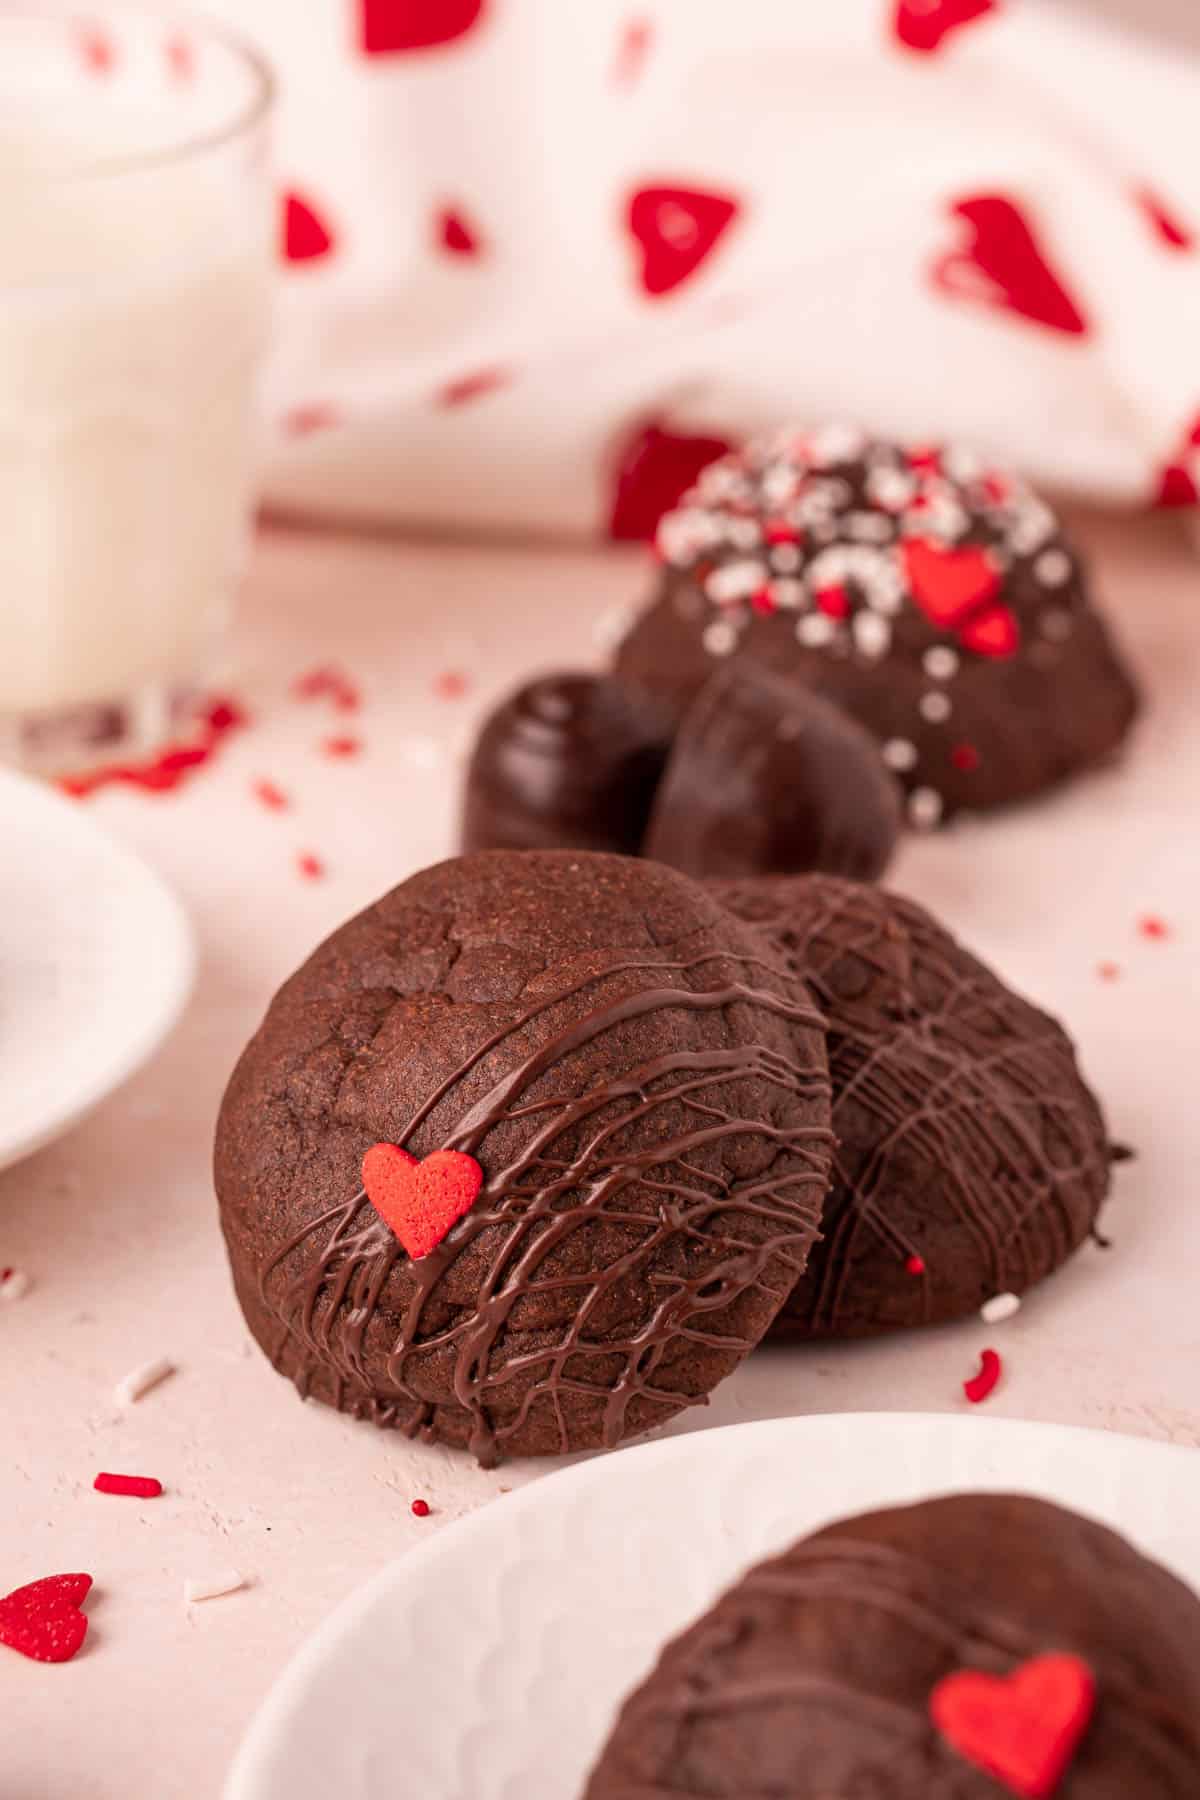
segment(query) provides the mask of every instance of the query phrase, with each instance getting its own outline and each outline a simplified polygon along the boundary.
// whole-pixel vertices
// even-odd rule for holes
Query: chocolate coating
[[[958,1756],[929,1720],[929,1695],[942,1678],[968,1667],[1002,1677],[1035,1655],[1068,1651],[1089,1663],[1098,1690],[1094,1715],[1054,1795],[1057,1800],[1191,1800],[1200,1790],[1200,1602],[1182,1583],[1115,1533],[1064,1509],[1023,1496],[969,1494],[842,1520],[755,1568],[664,1651],[656,1669],[626,1702],[586,1789],[585,1800],[632,1800],[703,1795],[715,1800],[1003,1800],[1011,1791]]]
[[[863,1335],[968,1316],[998,1292],[1021,1293],[1057,1268],[1088,1236],[1109,1186],[1110,1152],[1101,1109],[1079,1073],[1071,1042],[1057,1022],[1011,990],[917,904],[876,888],[822,876],[712,885],[712,891],[740,917],[770,931],[827,1016],[837,1147],[820,1240],[773,1330],[778,1334],[811,1337]],[[926,1272],[912,1276],[904,1265],[912,1254],[923,1259]]]
[[[827,1184],[831,1149],[823,1024],[805,991],[764,941],[686,877],[646,862],[581,852],[485,852],[422,871],[334,933],[282,988],[234,1072],[220,1112],[215,1155],[216,1189],[237,1292],[251,1330],[279,1370],[314,1397],[377,1424],[472,1450],[483,1460],[613,1445],[703,1398],[758,1342],[804,1266]],[[455,1148],[480,1162],[485,1184],[473,1208],[428,1256],[412,1262],[363,1195],[360,1160],[373,1142],[396,1142],[417,1156]]]
[[[868,880],[879,877],[890,858],[901,824],[898,784],[881,762],[877,744],[849,716],[812,693],[743,660],[712,675],[686,713],[658,789],[642,853],[698,877],[734,877],[822,870]]]
[[[662,705],[614,678],[583,673],[559,673],[542,676],[511,694],[484,722],[466,776],[462,833],[463,852],[486,849],[574,848],[635,854],[639,846],[670,744],[671,722]]]
[[[720,661],[750,658],[836,702],[873,734],[908,791],[912,823],[928,827],[961,809],[986,809],[1029,797],[1115,752],[1138,710],[1136,688],[1089,596],[1081,561],[1049,509],[1014,477],[997,475],[960,450],[913,452],[848,431],[811,434],[779,433],[709,466],[689,495],[658,527],[661,578],[657,593],[616,652],[617,673],[657,694],[680,719]]]

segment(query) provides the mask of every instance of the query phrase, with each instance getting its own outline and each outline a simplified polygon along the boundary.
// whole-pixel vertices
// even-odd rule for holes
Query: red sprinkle
[[[818,590],[815,595],[816,606],[821,613],[835,619],[844,619],[849,615],[850,609],[849,597],[844,587],[839,584]]]
[[[356,737],[348,736],[335,736],[325,739],[322,743],[321,748],[324,754],[332,758],[347,758],[356,756],[361,753],[363,747],[362,740]]]
[[[311,852],[302,852],[297,857],[297,867],[300,874],[305,878],[311,880],[318,880],[323,878],[326,872],[325,866],[321,859]]]
[[[357,711],[361,704],[361,694],[356,684],[340,669],[334,665],[325,665],[313,669],[300,676],[293,684],[292,692],[295,697],[302,700],[328,698],[337,711],[350,712]]]
[[[907,1258],[905,1264],[906,1271],[909,1275],[916,1276],[923,1275],[926,1271],[926,1263],[920,1255],[914,1253]]]
[[[287,436],[302,437],[338,426],[340,416],[336,408],[327,403],[314,402],[296,406],[283,416],[282,427]]]
[[[99,1473],[93,1483],[95,1491],[105,1494],[135,1497],[146,1499],[160,1496],[163,1491],[161,1482],[155,1478],[107,1473]]]
[[[999,1381],[1002,1371],[1002,1363],[999,1355],[994,1349],[983,1349],[980,1358],[980,1369],[977,1375],[963,1382],[963,1390],[967,1400],[973,1404],[977,1404],[983,1401],[993,1392]]]
[[[1170,929],[1162,918],[1152,915],[1148,915],[1141,918],[1138,923],[1138,930],[1143,937],[1152,940],[1163,940],[1170,936]]]
[[[469,679],[460,672],[451,670],[444,672],[437,677],[434,684],[434,691],[442,699],[451,700],[463,697],[469,689]]]
[[[129,785],[151,792],[173,791],[182,785],[192,773],[212,759],[224,737],[249,723],[247,715],[230,699],[216,698],[201,713],[195,738],[190,742],[170,744],[150,759],[141,763],[110,763],[74,776],[60,778],[57,784],[61,791],[75,798],[86,798],[102,788],[113,785]]]
[[[423,1499],[415,1499],[411,1504],[411,1511],[414,1516],[422,1518],[430,1515],[431,1511],[429,1503]]]
[[[503,388],[511,381],[511,375],[508,369],[498,366],[490,366],[471,371],[446,382],[437,391],[434,397],[436,404],[442,407],[453,407],[463,405]]]
[[[775,613],[777,609],[776,602],[768,587],[762,587],[750,596],[749,604],[752,610],[761,616],[769,616]]]
[[[1113,981],[1119,977],[1120,969],[1117,963],[1109,961],[1102,961],[1097,966],[1097,974],[1102,981]]]
[[[974,772],[980,765],[981,759],[980,754],[974,746],[968,743],[962,743],[953,747],[950,753],[950,761],[955,768],[963,772]]]
[[[252,785],[252,793],[269,810],[280,811],[288,809],[290,802],[287,793],[270,779],[258,779]]]

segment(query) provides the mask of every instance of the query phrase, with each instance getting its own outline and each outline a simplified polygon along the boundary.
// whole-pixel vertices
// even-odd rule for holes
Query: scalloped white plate
[[[0,769],[0,1169],[27,1155],[63,1132],[130,1076],[153,1051],[175,1022],[191,989],[194,965],[193,932],[178,902],[156,874],[106,835],[73,803],[34,781]]]
[[[675,1437],[568,1468],[489,1505],[390,1566],[346,1602],[314,1635],[284,1672],[247,1735],[228,1782],[225,1800],[535,1800],[575,1800],[622,1697],[653,1663],[664,1640],[697,1614],[749,1564],[841,1515],[955,1489],[1019,1490],[1059,1501],[1111,1524],[1200,1589],[1200,1453],[1130,1437],[1041,1424],[914,1414],[857,1414],[762,1422]]]

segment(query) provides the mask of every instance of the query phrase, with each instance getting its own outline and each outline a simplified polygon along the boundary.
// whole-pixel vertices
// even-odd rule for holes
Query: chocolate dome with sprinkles
[[[1137,712],[1137,689],[1090,597],[1081,561],[1050,508],[1023,482],[957,447],[902,447],[845,426],[809,431],[781,429],[710,465],[657,529],[660,589],[617,650],[616,669],[682,714],[722,659],[750,658],[817,690],[849,711],[877,740],[884,760],[906,788],[909,822],[927,829],[962,809],[984,809],[1027,798],[1114,753]]]

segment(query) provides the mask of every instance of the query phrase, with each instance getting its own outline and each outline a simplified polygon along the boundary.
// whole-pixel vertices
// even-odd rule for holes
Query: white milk
[[[201,677],[237,581],[248,504],[253,375],[265,328],[271,248],[264,185],[255,175],[238,182],[225,152],[188,153],[118,173],[86,173],[89,164],[161,142],[162,115],[120,115],[81,96],[78,103],[15,114],[7,105],[0,126],[0,714],[30,713],[97,702],[145,699]]]

